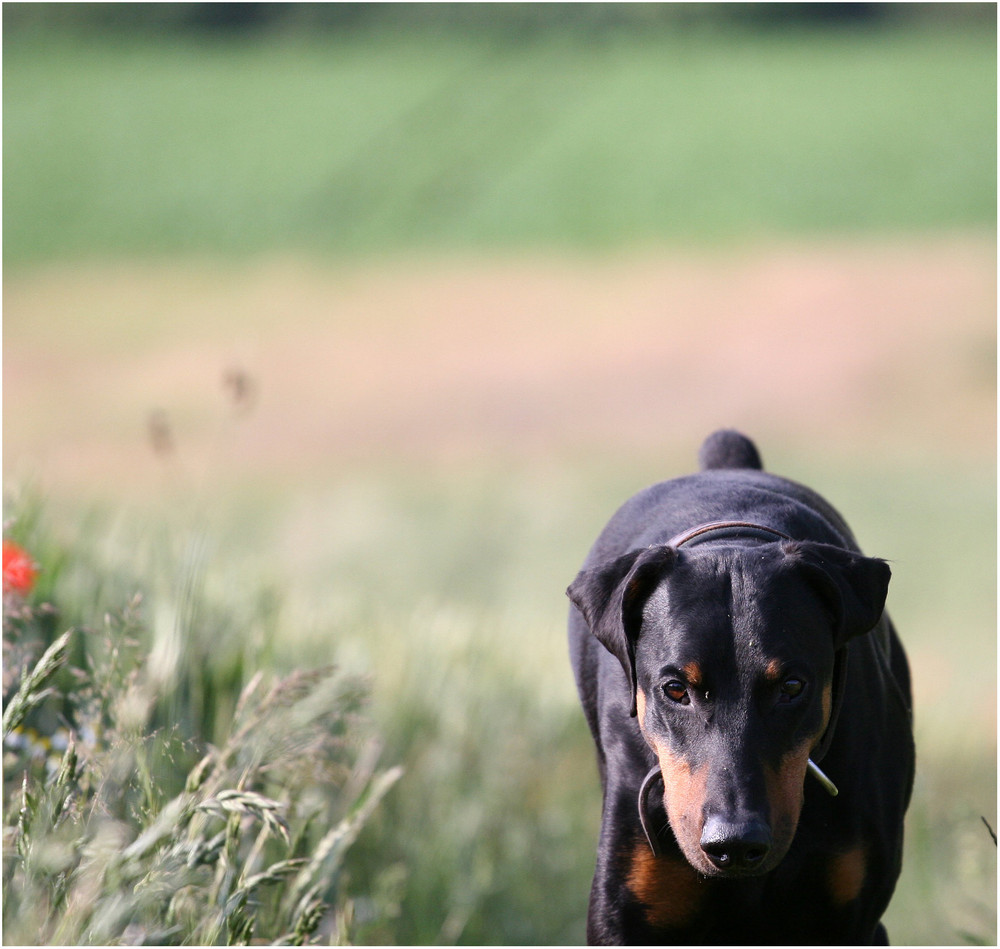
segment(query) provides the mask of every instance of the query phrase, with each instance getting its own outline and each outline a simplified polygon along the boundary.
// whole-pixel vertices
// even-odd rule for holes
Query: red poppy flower
[[[38,572],[34,563],[26,551],[16,544],[9,541],[3,541],[2,548],[2,585],[3,593],[15,592],[21,595],[25,595],[30,592]]]

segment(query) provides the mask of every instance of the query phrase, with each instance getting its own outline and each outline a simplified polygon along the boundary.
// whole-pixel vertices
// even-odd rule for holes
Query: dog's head
[[[781,861],[792,842],[798,822],[808,759],[831,719],[834,653],[852,638],[871,631],[883,612],[890,572],[886,563],[826,544],[790,541],[750,545],[704,545],[681,550],[665,545],[633,551],[609,563],[581,572],[566,592],[596,637],[622,664],[641,733],[658,758],[664,781],[664,806],[675,837],[688,862],[701,873],[717,877],[766,873]]]

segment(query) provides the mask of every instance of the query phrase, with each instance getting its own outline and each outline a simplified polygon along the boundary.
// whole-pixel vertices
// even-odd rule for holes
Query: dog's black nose
[[[762,864],[772,846],[771,828],[757,820],[743,823],[728,823],[719,819],[710,817],[705,823],[700,842],[703,851],[714,866],[721,870],[739,872],[752,872]]]

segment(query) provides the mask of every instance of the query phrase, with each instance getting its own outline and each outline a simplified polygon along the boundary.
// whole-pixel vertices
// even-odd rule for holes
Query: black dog
[[[843,519],[819,495],[795,483],[763,472],[755,445],[734,431],[711,435],[700,450],[701,473],[652,486],[626,502],[604,529],[570,588],[569,640],[577,686],[595,742],[604,793],[603,817],[586,931],[591,943],[831,944],[888,942],[881,919],[900,873],[904,814],[912,787],[914,764],[908,662],[884,608],[890,572],[885,562],[863,556]]]

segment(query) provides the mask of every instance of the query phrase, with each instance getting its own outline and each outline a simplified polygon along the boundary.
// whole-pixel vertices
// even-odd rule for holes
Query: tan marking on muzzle
[[[804,786],[809,756],[822,737],[829,721],[832,705],[832,690],[827,686],[822,695],[823,721],[817,733],[804,741],[782,757],[777,769],[765,767],[765,784],[771,815],[771,825],[775,848],[780,851],[789,846],[796,830],[804,798]]]
[[[708,771],[707,764],[694,770],[683,758],[673,755],[662,744],[655,747],[664,781],[664,804],[673,833],[683,853],[694,868],[709,872],[714,870],[701,849],[700,843],[704,819],[704,805]]]
[[[664,929],[679,928],[689,923],[700,909],[706,894],[706,884],[692,868],[683,862],[663,857],[655,857],[644,841],[633,852],[626,882],[628,887],[636,898],[645,908],[645,916],[650,925]]]
[[[636,697],[637,715],[640,732],[657,756],[664,784],[664,804],[673,833],[686,857],[694,867],[706,867],[707,861],[700,847],[700,839],[703,820],[703,809],[707,772],[707,766],[694,771],[684,759],[674,755],[652,735],[646,732],[644,725],[647,702],[645,694],[641,688],[637,688]]]
[[[796,830],[804,798],[804,786],[809,756],[813,743],[810,739],[783,756],[777,770],[766,766],[764,772],[766,792],[770,809],[771,827],[775,848],[782,851],[789,846]]]

